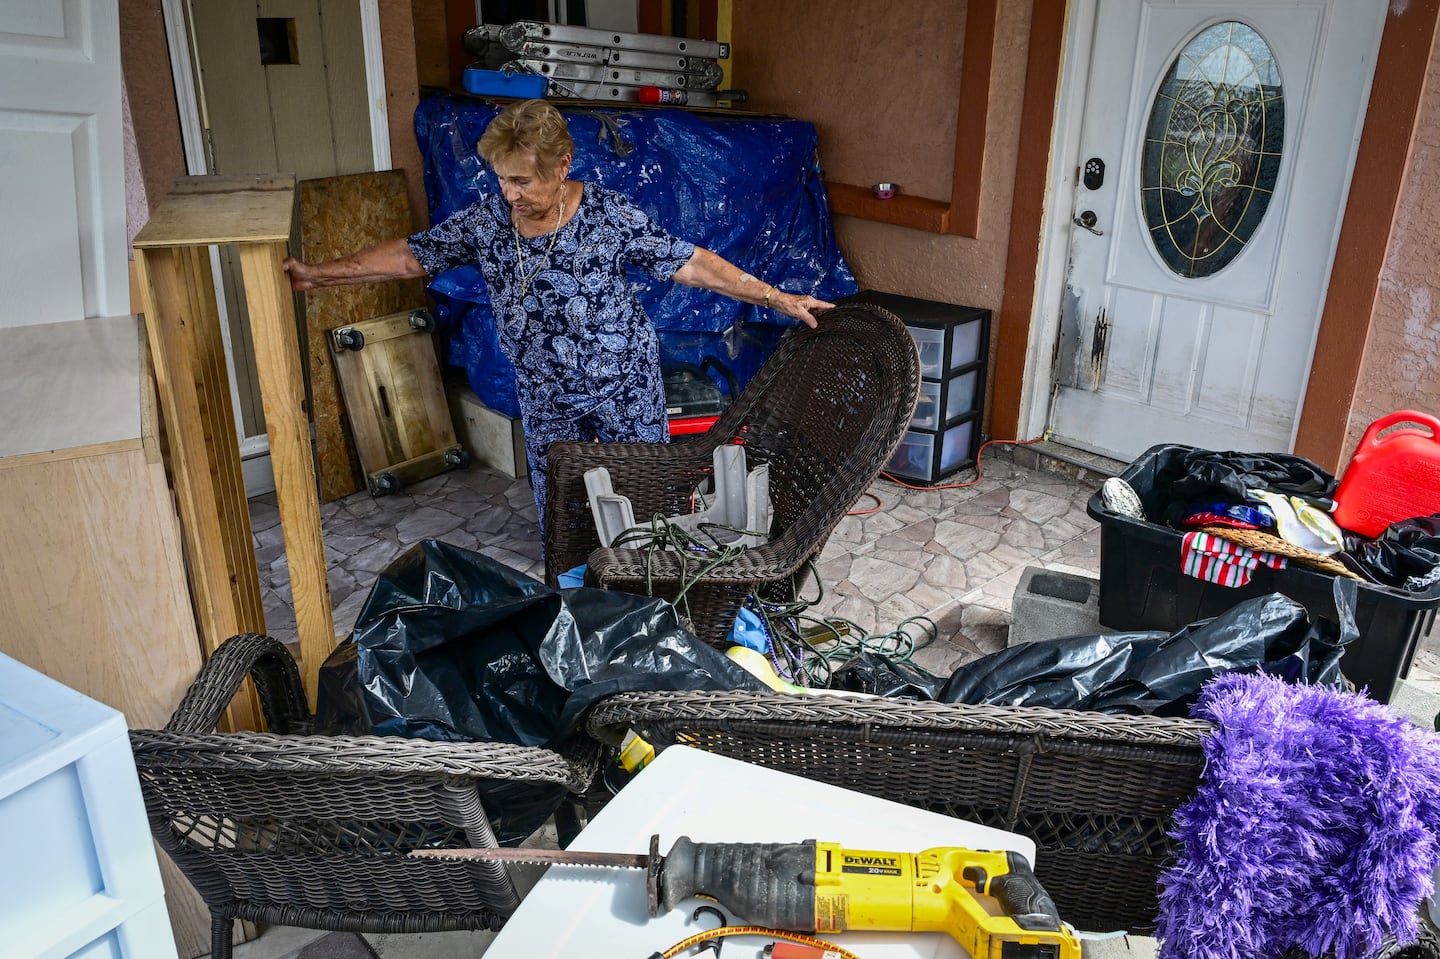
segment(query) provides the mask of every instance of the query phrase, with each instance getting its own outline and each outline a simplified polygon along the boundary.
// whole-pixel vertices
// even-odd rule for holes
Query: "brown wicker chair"
[[[406,858],[411,848],[493,846],[497,843],[476,786],[483,781],[554,791],[557,801],[587,788],[594,769],[550,750],[492,743],[446,743],[390,737],[330,737],[306,735],[312,721],[294,661],[282,644],[266,636],[247,634],[227,639],[204,667],[164,730],[132,730],[131,740],[152,834],[204,898],[212,914],[212,956],[230,957],[234,919],[339,931],[406,932],[499,928],[520,901],[508,873],[501,864]],[[248,673],[254,678],[271,733],[216,733],[215,724]]]
[[[548,496],[544,533],[547,582],[556,586],[559,574],[587,562],[587,584],[675,598],[686,582],[682,611],[700,637],[715,644],[724,639],[741,604],[752,591],[771,590],[778,598],[789,599],[809,560],[819,554],[831,532],[888,461],[911,420],[920,382],[915,343],[897,317],[871,304],[840,305],[822,316],[817,328],[792,331],[706,435],[671,445],[558,443],[549,448]],[[712,451],[719,445],[743,441],[750,467],[768,461],[774,519],[770,540],[692,582],[683,556],[669,551],[600,548],[583,480],[586,469],[607,467],[615,491],[630,498],[637,522],[689,512],[693,491],[712,474]]]
[[[1158,909],[1156,879],[1172,845],[1166,834],[1170,814],[1195,791],[1203,765],[1201,741],[1211,724],[1200,721],[1017,707],[971,706],[897,700],[803,698],[751,692],[626,693],[605,699],[590,712],[590,734],[613,744],[630,728],[658,749],[681,743],[830,784],[1030,836],[1037,843],[1036,873],[1067,921],[1082,929],[1152,931]],[[792,817],[796,811],[772,810],[771,815]]]

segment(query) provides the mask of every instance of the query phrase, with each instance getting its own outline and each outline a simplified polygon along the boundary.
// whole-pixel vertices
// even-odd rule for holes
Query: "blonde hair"
[[[557,170],[567,154],[573,156],[574,144],[563,117],[555,107],[543,99],[532,99],[511,104],[493,119],[478,141],[477,148],[483,159],[493,167],[497,161],[504,161],[517,154],[533,156],[538,174],[548,175]]]

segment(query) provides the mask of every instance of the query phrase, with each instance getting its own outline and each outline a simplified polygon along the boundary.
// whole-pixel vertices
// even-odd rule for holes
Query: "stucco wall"
[[[122,73],[132,119],[145,196],[151,209],[167,196],[175,179],[186,174],[185,163],[161,3],[157,0],[121,0],[119,6]]]
[[[1425,87],[1396,218],[1382,272],[1355,401],[1351,409],[1343,460],[1347,460],[1370,422],[1394,410],[1414,409],[1440,417],[1440,273],[1437,269],[1436,251],[1440,249],[1440,41],[1431,50]]]
[[[762,0],[734,0],[735,83],[751,93],[747,109],[783,112],[815,123],[820,137],[820,158],[828,179],[864,185],[884,179],[899,183],[906,192],[948,202],[950,195],[966,5],[954,0],[911,0],[902,12],[885,0],[795,0],[779,5]],[[1030,16],[1029,2],[999,3],[978,239],[939,235],[843,216],[835,218],[836,236],[862,287],[998,310],[1001,298]]]

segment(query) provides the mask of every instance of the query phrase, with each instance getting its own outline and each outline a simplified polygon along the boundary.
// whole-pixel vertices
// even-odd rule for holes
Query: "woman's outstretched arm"
[[[425,276],[426,272],[415,257],[404,238],[379,243],[348,256],[315,264],[308,264],[292,257],[284,260],[284,268],[289,275],[292,290],[299,291],[322,287],[356,284]]]
[[[803,294],[787,293],[748,273],[711,251],[697,245],[689,261],[674,274],[673,279],[684,285],[706,289],[745,302],[775,309],[812,327],[817,326],[816,315],[831,308],[834,304]]]

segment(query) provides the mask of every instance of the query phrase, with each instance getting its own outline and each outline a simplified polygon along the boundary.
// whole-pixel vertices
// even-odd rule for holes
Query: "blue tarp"
[[[677,109],[644,109],[601,106],[567,107],[558,103],[577,146],[570,177],[624,193],[673,234],[706,247],[775,286],[831,300],[856,291],[856,283],[835,242],[827,200],[816,159],[817,137],[813,124],[789,118],[703,114]],[[663,363],[700,363],[706,356],[717,356],[743,386],[768,356],[793,320],[707,291],[657,281],[638,271],[633,276],[643,306],[659,333]],[[414,116],[433,224],[498,188],[494,177],[474,150],[477,140],[502,107],[489,101],[434,92],[423,98]],[[476,267],[461,267],[444,272],[432,282],[450,364],[465,368],[472,387],[485,404],[509,415],[519,415],[514,368],[501,352],[482,276]]]

